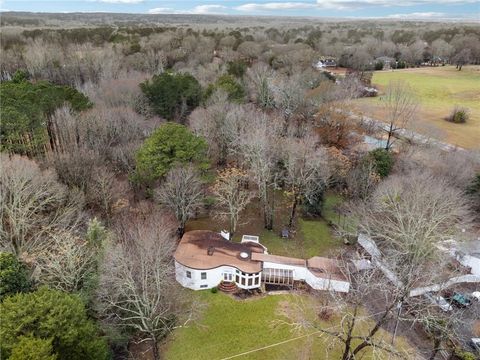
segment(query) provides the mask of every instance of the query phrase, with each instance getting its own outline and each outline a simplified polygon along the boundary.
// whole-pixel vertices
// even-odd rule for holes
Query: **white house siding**
[[[342,292],[349,292],[350,283],[346,281],[335,280],[331,280],[315,276],[308,268],[301,266],[290,265],[273,263],[271,262],[264,262],[263,265],[264,268],[269,268],[291,270],[293,271],[293,279],[297,281],[304,281],[310,286],[314,289],[319,290],[324,290]]]
[[[237,268],[229,266],[221,266],[216,268],[205,270],[200,270],[187,267],[175,261],[176,280],[183,286],[195,290],[199,290],[210,289],[218,286],[223,279],[223,274],[229,271],[232,275],[232,281],[234,281],[237,274]],[[248,286],[248,280],[244,286],[237,282],[238,287],[245,289],[252,289],[260,287],[260,280],[256,286],[252,280],[252,286]],[[245,278],[260,279],[261,273],[252,274],[244,273]],[[206,273],[206,279],[201,278],[201,273]],[[191,278],[187,278],[187,271],[191,272]],[[239,276],[242,276],[241,271]]]
[[[316,276],[307,269],[306,274],[305,282],[314,289],[319,290],[333,291],[340,292],[348,293],[349,291],[350,283],[346,281],[336,280],[332,279],[320,278]]]
[[[306,267],[300,266],[281,264],[270,262],[264,262],[263,264],[263,268],[283,269],[288,270],[292,270],[293,272],[293,279],[297,281],[305,281],[305,272],[307,271]]]

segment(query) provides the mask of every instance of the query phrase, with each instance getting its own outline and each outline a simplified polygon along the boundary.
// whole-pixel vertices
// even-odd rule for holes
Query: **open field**
[[[198,321],[175,331],[163,347],[167,360],[188,359],[204,360],[224,359],[234,355],[274,344],[316,332],[313,328],[295,331],[288,325],[279,323],[279,321],[295,321],[300,314],[298,308],[315,300],[312,296],[304,294],[276,295],[270,295],[243,300],[237,300],[222,293],[213,294],[207,291],[193,293],[195,297],[207,305]],[[243,360],[264,359],[280,359],[284,360],[293,359],[340,359],[342,348],[338,344],[334,344],[331,338],[316,333],[312,335],[238,357]],[[338,325],[339,317],[335,315],[330,321],[315,320],[317,325],[323,328],[335,329]],[[408,345],[404,339],[398,337],[397,344],[399,349],[407,349]],[[382,331],[376,336],[385,338],[386,342],[391,337],[388,333]],[[371,352],[366,350],[362,359],[372,359]],[[386,359],[389,357],[376,353],[375,359]],[[360,328],[368,326],[372,324],[367,322],[359,324]],[[312,313],[305,316],[317,319],[317,315]]]
[[[417,123],[411,123],[411,129],[421,133],[461,147],[470,148],[480,148],[480,66],[467,66],[458,72],[453,65],[444,67],[428,67],[400,70],[375,72],[372,81],[381,91],[390,81],[403,80],[409,83],[416,93],[420,104]],[[355,105],[358,111],[366,116],[370,116],[378,120],[382,120],[383,114],[380,97],[375,98],[365,98],[357,100]],[[470,109],[470,120],[465,124],[455,124],[445,121],[445,117],[449,114],[456,104]]]

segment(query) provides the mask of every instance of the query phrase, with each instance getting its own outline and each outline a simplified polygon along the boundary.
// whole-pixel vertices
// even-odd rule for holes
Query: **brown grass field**
[[[381,105],[381,98],[382,90],[391,81],[402,80],[408,82],[416,94],[420,106],[415,120],[411,121],[410,128],[423,134],[458,146],[471,149],[480,148],[480,66],[466,66],[460,71],[456,70],[454,66],[446,66],[442,67],[427,67],[399,70],[379,71],[374,73],[372,82],[380,91],[380,96],[375,98],[363,98],[355,101],[354,106],[357,112],[381,121],[384,116],[384,111]],[[470,112],[470,120],[464,124],[456,124],[448,122],[445,119],[456,105],[468,108]]]

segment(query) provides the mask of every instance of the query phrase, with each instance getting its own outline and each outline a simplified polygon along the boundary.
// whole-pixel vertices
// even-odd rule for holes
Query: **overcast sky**
[[[462,18],[472,20],[480,20],[480,0],[304,0],[300,1],[288,0],[215,0],[209,1],[187,0],[67,0],[59,1],[25,0],[0,0],[0,8],[4,11],[63,12],[111,12],[165,14],[171,13],[204,14],[257,15],[292,16],[341,17],[377,17],[407,19],[433,19]]]

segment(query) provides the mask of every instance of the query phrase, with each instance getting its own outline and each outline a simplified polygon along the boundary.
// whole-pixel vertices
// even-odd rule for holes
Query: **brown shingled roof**
[[[345,281],[347,280],[337,260],[321,257],[316,256],[307,260],[307,267],[316,277],[325,278],[336,280],[340,280]]]
[[[219,234],[208,230],[195,230],[184,234],[175,252],[174,257],[177,262],[183,265],[191,268],[203,270],[212,269],[223,265],[235,267],[244,272],[251,273],[255,273],[261,271],[261,262],[252,259],[252,254],[263,253],[263,247],[253,242],[248,242],[242,244],[226,240]],[[245,260],[239,256],[241,252],[247,252],[248,256]]]

